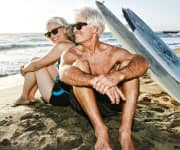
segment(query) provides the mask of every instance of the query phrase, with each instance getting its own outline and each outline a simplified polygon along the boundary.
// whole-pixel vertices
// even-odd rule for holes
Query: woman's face
[[[45,34],[47,38],[48,37],[54,44],[56,44],[60,41],[62,34],[62,30],[63,30],[62,26],[61,26],[56,23],[49,23],[47,26],[47,33]]]

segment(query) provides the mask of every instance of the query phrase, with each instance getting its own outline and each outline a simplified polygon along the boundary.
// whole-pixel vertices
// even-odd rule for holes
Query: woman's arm
[[[32,62],[25,67],[23,68],[21,68],[21,72],[24,74],[28,73],[26,72],[31,72],[36,71],[42,68],[50,65],[53,64],[60,58],[63,51],[68,49],[74,45],[70,44],[62,45],[59,44],[57,45],[53,48],[51,50],[48,54],[38,59],[32,60]]]

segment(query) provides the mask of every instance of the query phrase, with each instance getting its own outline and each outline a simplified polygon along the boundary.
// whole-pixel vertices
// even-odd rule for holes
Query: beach
[[[0,37],[0,150],[8,150],[21,149],[28,150],[33,149],[48,150],[52,149],[65,150],[91,150],[95,143],[95,138],[93,129],[88,120],[74,111],[70,106],[66,107],[57,107],[43,103],[43,102],[38,91],[36,96],[37,101],[30,105],[18,106],[14,107],[13,104],[20,95],[22,90],[23,78],[19,73],[19,67],[24,64],[30,62],[33,57],[45,55],[52,46],[43,36],[41,33],[25,33],[23,34],[1,34]],[[180,137],[180,105],[175,101],[154,82],[150,78],[148,74],[146,74],[140,78],[140,94],[134,119],[133,132],[133,140],[137,150],[163,150],[173,150],[180,149],[180,145],[179,141]],[[120,118],[121,114],[117,113],[118,114],[104,119],[104,120],[109,129],[110,136],[112,143],[113,150],[119,150],[118,134],[118,130],[120,122]],[[161,32],[156,34],[163,39],[170,48],[174,50],[178,57],[180,57],[180,38],[179,34],[162,34]],[[101,38],[102,41],[117,46],[121,46],[119,42],[114,38],[110,32],[105,32]]]
[[[128,126],[128,116],[134,117],[129,120],[130,126],[132,120],[132,138],[135,150],[180,150],[180,37],[180,19],[177,14],[180,14],[180,0],[166,1],[161,0],[157,1],[140,1],[136,0],[132,1],[121,1],[115,0],[107,1],[77,0],[76,2],[71,0],[31,0],[27,1],[21,0],[5,0],[1,2],[0,16],[1,20],[0,37],[0,150],[95,150],[106,150],[108,139],[113,150],[125,150],[124,145],[129,146],[126,149],[130,150],[132,146],[130,140],[124,141],[130,132]],[[123,115],[126,119],[122,118],[122,112],[117,112],[110,109],[105,106],[98,103],[99,110],[102,111],[102,118],[109,134],[109,140],[101,127],[95,134],[93,126],[87,116],[77,112],[74,107],[78,107],[70,95],[70,105],[66,106],[54,106],[46,102],[49,93],[51,83],[47,76],[52,76],[50,68],[41,68],[42,66],[48,67],[48,63],[53,59],[58,58],[54,63],[61,62],[60,66],[53,64],[58,69],[64,62],[60,56],[66,56],[64,53],[68,47],[70,38],[75,40],[74,45],[80,47],[74,47],[74,52],[77,57],[73,56],[73,60],[80,58],[81,60],[89,60],[90,70],[95,76],[104,72],[113,74],[113,70],[108,71],[108,67],[98,62],[105,60],[104,64],[110,64],[115,71],[121,68],[130,73],[116,86],[122,86],[121,90],[130,96],[125,97],[126,102],[120,98],[120,104],[130,102],[127,109],[122,107]],[[21,95],[24,87],[24,78],[21,72],[36,70],[39,68],[44,70],[39,71],[36,75],[45,74],[40,77],[43,81],[37,81],[42,87],[43,95],[42,97],[38,88],[34,99],[32,90],[29,98],[32,101],[28,104],[16,104],[17,100],[21,103],[20,97],[27,97]],[[131,73],[133,81],[143,70],[143,66],[148,66],[147,72],[138,78],[140,84],[136,108],[133,108],[134,116],[131,116],[131,112],[130,105],[134,105],[132,101],[133,93],[125,91],[124,85],[131,80]],[[150,65],[143,64],[143,59],[136,57],[131,57],[127,52],[141,55],[145,57]],[[56,96],[65,92],[64,90],[56,91],[61,84],[53,87],[51,96]],[[35,61],[35,57],[41,59],[38,65],[33,65],[26,68],[29,64]],[[112,89],[108,89],[111,97],[117,97],[116,93]],[[117,50],[112,47],[122,48],[122,53],[117,53],[118,55],[114,56]],[[91,95],[103,101],[106,100],[99,95]],[[96,121],[98,117],[93,112],[89,111],[95,118]],[[51,97],[49,102],[54,103],[58,103]],[[64,77],[60,74],[59,79],[65,81]],[[120,127],[123,134],[119,138]],[[95,128],[100,127],[99,123],[95,124]],[[125,120],[126,124],[121,124],[121,120]],[[68,97],[63,95],[63,98],[57,100],[62,100]],[[96,88],[101,89],[98,85],[96,81]],[[90,9],[88,7],[96,9],[97,12]],[[126,68],[127,62],[131,67]],[[43,86],[47,79],[47,86]],[[114,51],[115,53],[111,54],[110,50]],[[67,64],[71,60],[67,58]],[[106,84],[112,84],[103,80]],[[88,99],[90,103],[94,99]],[[119,74],[115,72],[116,78]],[[105,113],[109,116],[104,117]],[[73,71],[71,76],[74,76]],[[79,75],[79,80],[82,80]]]
[[[37,93],[36,97],[38,101],[30,105],[23,105],[14,107],[13,104],[18,96],[19,96],[22,89],[23,79],[22,75],[14,75],[0,78],[1,87],[0,90],[0,150],[9,149],[7,150],[16,149],[52,149],[69,150],[73,149],[82,150],[91,150],[96,141],[92,127],[86,118],[75,112],[70,106],[66,107],[56,107],[42,102],[39,93]],[[133,129],[133,138],[136,149],[140,150],[150,149],[163,150],[161,149],[172,150],[180,149],[180,104],[175,101],[154,82],[150,78],[146,73],[140,80],[140,94],[135,115]],[[117,113],[117,115],[103,119],[109,128],[110,137],[112,142],[113,150],[119,150],[118,135],[118,131],[120,119],[119,118],[120,114]],[[175,51],[178,56],[180,56],[180,49],[176,49]]]

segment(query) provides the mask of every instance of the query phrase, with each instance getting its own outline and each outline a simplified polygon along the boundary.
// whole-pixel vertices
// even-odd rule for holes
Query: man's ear
[[[98,33],[98,27],[96,26],[91,27],[93,28],[92,32],[93,30],[93,33]]]

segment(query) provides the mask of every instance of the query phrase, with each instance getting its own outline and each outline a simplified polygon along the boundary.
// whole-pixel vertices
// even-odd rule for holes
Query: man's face
[[[80,18],[77,18],[76,20],[76,24],[74,25],[73,32],[75,36],[75,42],[78,43],[83,43],[89,40],[93,37],[93,30],[92,26],[89,26],[84,19]]]

